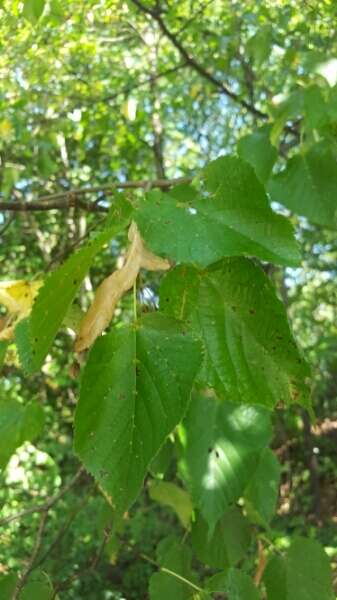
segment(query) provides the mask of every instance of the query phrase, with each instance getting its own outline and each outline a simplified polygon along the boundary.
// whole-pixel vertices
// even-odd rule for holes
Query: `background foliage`
[[[28,378],[20,367],[15,345],[8,345],[0,382],[0,497],[2,521],[0,535],[0,597],[10,598],[16,585],[16,574],[24,572],[32,556],[34,569],[20,598],[53,598],[52,586],[62,599],[192,598],[203,580],[211,591],[221,589],[225,598],[255,599],[257,592],[248,576],[256,576],[270,556],[261,593],[268,593],[268,600],[301,600],[295,574],[301,568],[314,600],[330,599],[328,587],[315,589],[315,580],[329,581],[328,567],[313,540],[321,541],[331,562],[336,593],[336,380],[336,233],[337,70],[336,5],[330,0],[242,2],[230,0],[151,2],[29,0],[0,2],[0,40],[1,280],[22,279],[38,281],[67,258],[93,232],[102,226],[104,210],[120,201],[113,184],[127,181],[199,176],[199,169],[220,155],[236,154],[250,163],[267,192],[272,207],[292,222],[303,258],[300,266],[265,265],[264,269],[286,306],[294,334],[312,369],[312,402],[317,421],[312,425],[306,411],[298,405],[274,411],[272,449],[265,452],[259,467],[261,475],[245,492],[245,514],[231,506],[216,526],[220,532],[213,540],[201,516],[195,514],[187,545],[182,545],[193,508],[184,483],[200,466],[195,438],[185,438],[183,429],[169,438],[152,465],[141,495],[124,518],[114,515],[107,499],[90,475],[82,471],[73,449],[73,419],[78,396],[78,381],[74,364],[73,338],[62,328],[40,372]],[[128,240],[112,213],[113,241],[97,240],[97,254],[80,290],[73,320],[89,306],[95,287],[115,268]],[[158,305],[159,273],[142,272],[137,287],[140,314],[152,311]],[[155,219],[155,203],[137,221],[153,242],[171,244],[176,229],[151,230],[151,218]],[[116,326],[133,318],[132,294],[124,296],[115,316]],[[75,291],[64,273],[54,289],[71,304]],[[209,399],[198,399],[206,418],[217,420],[222,409]],[[187,588],[164,571],[158,572],[158,565],[182,575],[197,587]],[[28,513],[8,523],[10,516],[42,504],[49,510]],[[54,327],[56,315],[36,324],[44,332]],[[96,248],[83,253],[81,266],[86,272]],[[181,292],[178,288],[165,311],[175,316],[174,302]],[[126,189],[126,198],[143,199],[142,191]],[[69,192],[85,186],[94,190],[81,196]],[[217,570],[227,565],[226,589]],[[48,204],[49,210],[22,210],[35,205]],[[199,257],[202,267],[219,258],[213,254],[211,260]],[[218,381],[215,389],[227,389],[228,382]],[[61,490],[65,492],[49,506],[48,501]],[[177,268],[169,273],[171,292]],[[263,476],[271,487],[266,495]]]

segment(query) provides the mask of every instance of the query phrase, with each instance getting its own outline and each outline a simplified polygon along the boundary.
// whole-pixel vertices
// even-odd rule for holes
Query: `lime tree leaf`
[[[177,187],[169,193],[155,192],[149,193],[135,211],[135,217],[142,235],[152,251],[176,261],[206,266],[224,257],[244,255],[254,256],[263,260],[285,265],[298,265],[300,261],[299,251],[290,223],[283,217],[274,213],[271,209],[266,194],[253,169],[249,164],[236,157],[222,157],[209,164],[203,171],[205,196],[201,196],[189,186]]]
[[[311,222],[327,227],[332,228],[337,226],[337,204],[336,200],[337,178],[336,160],[328,144],[323,141],[311,147],[307,153],[295,156],[289,160],[285,169],[270,179],[268,189],[272,200],[281,203],[295,213],[308,218]]]
[[[252,56],[256,66],[259,67],[262,65],[271,53],[272,47],[272,29],[270,23],[259,28],[256,34],[249,39],[247,43],[247,49],[248,53]]]
[[[15,330],[17,345],[21,364],[28,373],[33,373],[41,367],[52,343],[88,271],[95,256],[107,242],[126,225],[127,219],[123,219],[114,226],[110,225],[107,229],[103,230],[90,240],[75,253],[70,256],[62,265],[48,276],[40,289],[29,317],[19,322]]]
[[[150,600],[188,600],[194,598],[195,591],[197,590],[174,575],[176,574],[195,585],[195,577],[191,570],[191,560],[192,556],[191,551],[188,546],[182,544],[176,537],[171,536],[161,541],[157,550],[157,560],[160,566],[160,572],[151,576],[149,590]]]
[[[235,566],[246,554],[250,544],[251,538],[250,528],[247,520],[242,514],[238,508],[233,507],[225,511],[221,519],[217,524],[212,534],[210,536],[210,530],[201,515],[198,516],[192,527],[191,540],[192,547],[199,559],[204,563],[214,568],[224,569],[229,566]]]
[[[172,461],[174,454],[174,443],[169,437],[151,463],[149,470],[154,477],[162,479],[170,465]]]
[[[183,425],[182,441],[184,445],[184,455],[180,467],[181,473],[191,491],[195,503],[209,527],[211,536],[216,524],[230,504],[238,500],[254,475],[262,451],[269,442],[271,435],[270,416],[269,411],[261,407],[234,404],[207,397],[193,397]]]
[[[227,576],[226,589],[228,600],[260,600],[260,596],[258,591],[255,586],[251,578],[241,570],[235,569],[230,569]]]
[[[4,468],[11,456],[18,447],[22,445],[24,441],[32,441],[41,433],[44,423],[44,416],[43,409],[36,403],[32,401],[24,405],[13,399],[8,400],[4,399],[0,401],[0,468]]]
[[[273,557],[268,564],[264,574],[264,582],[266,586],[268,600],[334,600],[334,596],[332,585],[332,578],[329,560],[322,546],[314,540],[299,537],[293,541],[285,557]]]
[[[276,149],[270,142],[270,126],[264,126],[251,133],[241,138],[238,143],[238,153],[240,157],[250,164],[254,169],[259,180],[263,183],[269,179],[272,169],[278,157],[278,153]]]
[[[31,23],[35,24],[41,16],[44,10],[45,4],[45,0],[24,0],[23,13],[24,17],[26,17]]]
[[[162,481],[151,485],[149,489],[149,494],[152,500],[154,500],[164,505],[171,507],[176,513],[180,521],[185,528],[188,528],[190,523],[193,511],[193,506],[189,494],[174,483]]]
[[[254,521],[265,526],[269,523],[275,511],[277,502],[281,470],[280,465],[274,453],[268,447],[262,454],[256,471],[253,478],[247,488],[244,495],[245,505],[249,518]]]
[[[284,306],[278,298],[270,281],[261,268],[244,258],[224,259],[208,270],[200,271],[192,267],[180,266],[171,271],[162,282],[160,290],[160,307],[169,314],[187,321],[203,341],[205,348],[205,363],[202,375],[207,385],[215,388],[220,396],[233,401],[264,405],[272,408],[276,403],[288,404],[294,401],[309,406],[309,391],[305,381],[310,374],[310,370],[298,350],[290,330]]]
[[[47,574],[40,570],[35,570],[30,576],[28,582],[24,587],[20,595],[20,600],[57,600],[59,596],[55,596],[53,588],[50,580]]]
[[[179,322],[158,313],[145,316],[138,325],[117,329],[97,340],[91,352],[83,374],[79,402],[75,417],[75,449],[84,464],[111,497],[117,512],[124,512],[134,501],[140,489],[149,464],[163,444],[166,438],[182,419],[189,403],[192,384],[201,360],[200,345]]]
[[[10,573],[0,577],[0,597],[4,600],[10,600],[12,597],[16,587],[18,578],[16,573]]]

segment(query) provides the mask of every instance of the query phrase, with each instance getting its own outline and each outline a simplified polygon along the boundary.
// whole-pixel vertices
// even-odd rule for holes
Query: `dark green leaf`
[[[17,401],[11,399],[7,400],[5,399],[0,401],[0,468],[4,468],[14,451],[25,441],[31,441],[40,434],[44,424],[44,414],[42,408],[34,402],[30,402],[26,405],[21,404]]]
[[[228,566],[235,566],[245,555],[249,547],[251,538],[249,524],[238,508],[234,507],[227,510],[221,519],[217,524],[212,534],[200,514],[192,526],[192,546],[198,558],[204,563],[214,568],[224,569]]]
[[[172,536],[161,541],[157,550],[157,559],[161,568],[168,569],[171,573],[164,572],[162,571],[153,575],[150,580],[150,600],[185,600],[192,599],[195,593],[193,588],[173,575],[175,574],[179,575],[191,582],[195,584],[195,578],[191,570],[191,551],[186,545],[182,545],[181,541]]]
[[[292,543],[284,559],[275,556],[268,564],[264,576],[264,580],[267,588],[268,600],[334,600],[331,571],[328,558],[321,545],[314,540],[302,538],[297,538]]]
[[[273,516],[276,506],[278,494],[280,475],[280,465],[274,453],[268,447],[263,453],[260,459],[259,464],[254,476],[244,494],[246,508],[250,519],[255,521],[263,525],[267,525]]]
[[[232,401],[260,404],[271,407],[278,403],[287,404],[296,401],[305,405],[309,405],[309,391],[305,381],[310,374],[310,370],[300,354],[291,333],[283,304],[277,297],[270,281],[260,268],[246,258],[226,259],[209,270],[199,271],[191,267],[181,266],[170,272],[163,281],[160,290],[160,303],[162,310],[176,317],[187,321],[202,339],[205,347],[205,366],[203,374],[206,383],[215,388],[220,395]]]
[[[266,194],[252,167],[240,159],[232,157],[222,157],[211,163],[203,170],[207,197],[201,197],[190,188],[175,189],[168,193],[152,192],[144,199],[135,213],[135,217],[143,237],[154,252],[176,261],[206,266],[226,256],[251,255],[267,261],[288,265],[298,265],[300,260],[299,252],[290,223],[283,217],[274,213],[270,208]]]
[[[114,330],[109,334],[98,339],[90,353],[83,375],[79,402],[75,417],[75,449],[88,470],[93,474],[111,498],[118,511],[124,512],[136,498],[149,465],[169,434],[183,417],[189,402],[192,384],[201,360],[199,345],[180,323],[157,313],[148,315],[137,325]]]
[[[310,148],[307,153],[295,156],[288,161],[286,168],[271,179],[268,184],[268,189],[272,200],[280,203],[287,207],[295,213],[306,217],[313,222],[326,227],[335,227],[337,223],[337,203],[336,199],[337,179],[337,173],[336,160],[330,148],[324,141]]]

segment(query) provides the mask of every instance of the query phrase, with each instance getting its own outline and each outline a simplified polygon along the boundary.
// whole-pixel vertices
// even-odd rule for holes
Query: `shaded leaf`
[[[186,545],[182,545],[178,539],[171,536],[161,541],[157,550],[157,559],[161,568],[168,569],[172,573],[162,572],[156,573],[151,577],[149,590],[150,600],[185,600],[192,599],[195,593],[194,589],[186,583],[173,575],[176,574],[195,584],[195,578],[191,570],[191,551]]]
[[[263,525],[267,525],[273,516],[276,508],[281,470],[280,465],[274,453],[268,447],[263,453],[260,459],[258,467],[253,478],[247,488],[244,495],[246,509],[248,512],[249,518]]]
[[[212,534],[204,520],[199,514],[192,526],[191,541],[193,549],[199,559],[204,563],[214,568],[224,569],[229,566],[235,566],[246,554],[250,544],[251,537],[249,525],[247,520],[242,514],[238,508],[234,507],[227,510],[217,524]]]
[[[292,543],[284,558],[278,557],[273,557],[268,564],[264,576],[264,580],[266,587],[268,600],[334,600],[334,595],[332,587],[332,578],[329,560],[322,546],[314,540],[302,538],[296,538]]]
[[[193,397],[187,416],[184,421],[184,429],[183,440],[185,453],[181,465],[181,472],[190,489],[195,503],[210,528],[210,536],[216,524],[230,504],[237,501],[253,476],[258,464],[261,452],[268,443],[271,436],[271,432],[269,412],[261,407],[238,405],[227,402],[221,402],[214,398],[201,397]]]
[[[268,189],[272,200],[281,203],[295,213],[306,217],[311,221],[320,225],[331,228],[337,226],[337,204],[336,200],[337,174],[336,160],[328,144],[321,142],[311,147],[307,153],[295,156],[289,160],[285,169],[269,180]]]
[[[13,399],[8,400],[4,399],[0,401],[0,468],[4,468],[12,454],[25,441],[31,441],[41,433],[44,423],[44,415],[43,410],[36,402],[29,402],[26,406]]]
[[[189,526],[193,510],[193,506],[189,494],[184,490],[171,482],[162,481],[162,482],[152,484],[149,490],[149,494],[152,500],[154,500],[164,505],[171,507],[176,513],[183,526],[186,528]]]
[[[278,157],[277,149],[270,143],[270,126],[264,126],[251,133],[241,138],[238,142],[238,152],[239,156],[250,164],[254,169],[258,178],[263,183],[269,179],[272,169]]]

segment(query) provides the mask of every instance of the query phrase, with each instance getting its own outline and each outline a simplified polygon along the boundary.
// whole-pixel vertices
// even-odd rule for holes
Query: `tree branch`
[[[220,80],[211,73],[193,57],[189,53],[173,32],[168,29],[162,18],[160,13],[155,10],[143,5],[139,0],[131,0],[138,8],[142,12],[153,18],[158,24],[162,32],[178,51],[187,64],[191,67],[207,80],[220,90],[220,92],[239,104],[249,112],[255,116],[265,120],[269,119],[269,115],[256,108],[256,107],[240,97],[241,96],[228,87]]]
[[[74,189],[64,192],[41,196],[34,202],[18,203],[4,202],[0,202],[0,211],[15,211],[19,212],[34,211],[45,211],[57,209],[62,210],[67,210],[72,207],[76,207],[91,212],[107,212],[108,208],[102,206],[97,203],[89,203],[79,199],[78,197],[87,194],[102,192],[106,195],[112,194],[115,190],[122,189],[141,189],[148,190],[154,188],[166,189],[175,185],[186,183],[191,183],[192,177],[181,177],[173,179],[141,180],[135,181],[118,182],[107,185],[98,186]]]

